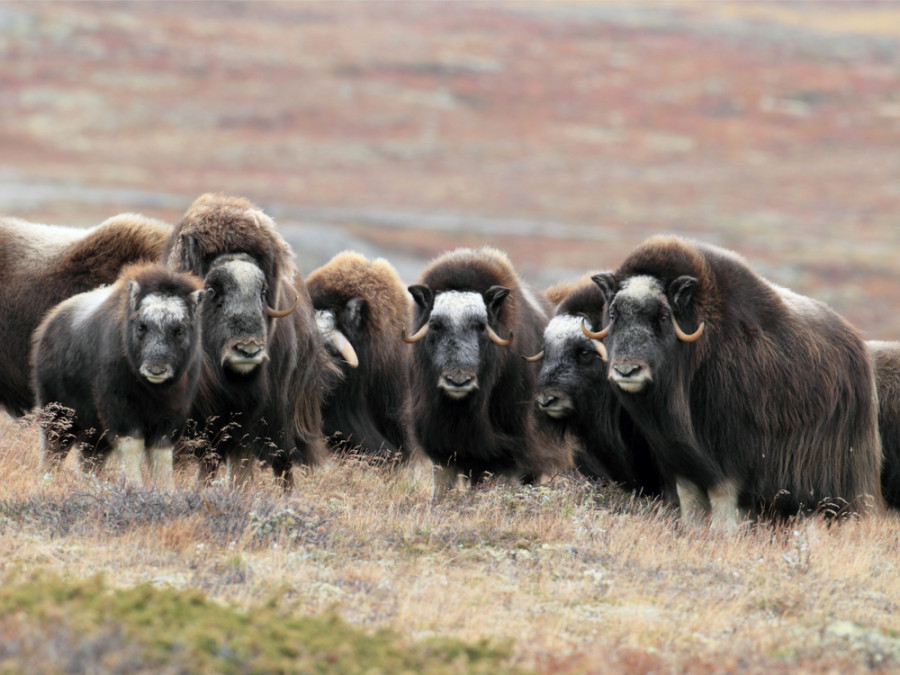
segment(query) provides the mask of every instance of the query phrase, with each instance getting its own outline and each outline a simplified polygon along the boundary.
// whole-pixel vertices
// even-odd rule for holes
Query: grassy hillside
[[[679,526],[675,517],[657,504],[569,477],[542,487],[489,486],[430,504],[430,475],[421,467],[376,467],[348,458],[298,478],[295,492],[286,496],[271,487],[267,474],[245,492],[216,487],[199,491],[189,475],[180,476],[178,489],[170,493],[128,488],[77,474],[41,475],[37,467],[38,446],[34,427],[8,423],[0,441],[0,634],[0,663],[14,670],[41,654],[49,671],[73,662],[116,670],[139,663],[164,669],[256,671],[278,662],[290,670],[322,672],[341,664],[370,663],[384,672],[433,667],[435,672],[495,672],[499,666],[549,672],[726,672],[857,672],[900,667],[900,545],[895,514],[830,526],[813,518],[782,527],[762,526],[729,537]]]

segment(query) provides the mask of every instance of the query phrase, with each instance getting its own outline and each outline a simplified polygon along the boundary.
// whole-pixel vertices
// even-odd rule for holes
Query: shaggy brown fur
[[[878,423],[883,452],[883,461],[881,477],[882,492],[886,504],[895,509],[900,509],[900,342],[868,341],[867,345],[872,355],[875,371],[879,406]]]
[[[270,286],[268,302],[271,307],[280,308],[286,304],[281,295],[284,285],[292,283],[298,272],[293,252],[277,231],[274,221],[260,209],[247,199],[219,194],[208,193],[200,196],[192,203],[170,239],[163,257],[163,262],[175,269],[208,271],[210,263],[224,252],[245,252],[257,260]]]
[[[0,218],[0,405],[14,416],[23,415],[34,406],[34,393],[31,385],[30,344],[31,335],[46,311],[68,297],[115,281],[122,267],[131,262],[157,260],[173,228],[169,224],[137,214],[120,214],[89,230],[36,224],[13,218]]]
[[[484,332],[446,337],[440,327],[430,328],[428,336],[413,345],[412,390],[413,424],[420,447],[432,462],[441,468],[441,481],[454,473],[465,474],[478,481],[488,473],[533,479],[572,466],[568,447],[555,442],[537,418],[534,403],[536,369],[523,361],[523,356],[536,353],[541,348],[542,332],[553,311],[544,297],[519,279],[506,255],[496,249],[484,248],[479,250],[461,249],[445,254],[434,261],[421,273],[420,284],[409,287],[417,304],[415,328],[430,321],[434,304],[440,294],[453,291],[481,294],[488,309],[488,325],[503,339],[513,336],[512,344],[502,347],[488,340]],[[437,385],[445,373],[462,367],[477,375],[478,387],[460,401],[448,398]],[[509,294],[498,301],[492,290],[498,287],[509,289]],[[436,496],[442,491],[436,475]]]
[[[225,457],[239,460],[250,453],[269,462],[277,475],[289,478],[292,463],[317,464],[325,453],[321,430],[320,391],[333,368],[325,353],[315,322],[313,307],[303,280],[299,276],[292,250],[277,231],[274,221],[248,200],[219,194],[204,194],[191,205],[174,231],[164,254],[164,261],[171,267],[206,277],[215,259],[225,253],[247,253],[264,273],[267,282],[266,305],[279,310],[290,307],[296,297],[299,301],[297,309],[285,318],[268,318],[267,350],[270,358],[248,377],[238,377],[224,371],[219,354],[205,353],[203,374],[192,417],[203,429],[210,446],[200,445],[196,451],[210,459]],[[207,306],[204,310],[204,339],[213,332],[207,324],[210,319]]]
[[[732,503],[743,514],[788,514],[819,509],[862,512],[882,505],[880,482],[881,451],[874,400],[875,385],[868,352],[855,329],[824,304],[775,286],[756,274],[740,256],[718,247],[671,237],[653,237],[631,253],[615,274],[593,277],[606,295],[610,371],[640,364],[652,377],[647,387],[637,392],[616,388],[617,395],[647,437],[665,477],[676,479],[683,510],[692,511],[709,499],[717,516],[716,503]],[[653,277],[663,291],[642,294],[620,293],[625,281],[642,276]],[[705,321],[705,331],[694,343],[675,339],[672,317],[689,334]]]
[[[410,456],[408,412],[409,388],[409,350],[398,338],[410,320],[411,304],[408,293],[392,264],[381,258],[370,261],[360,254],[346,250],[309,275],[307,284],[315,309],[319,312],[331,312],[335,326],[351,343],[360,361],[357,368],[339,362],[345,378],[327,397],[323,408],[324,427],[333,449],[357,447],[367,454]]]
[[[544,295],[555,308],[574,292],[588,284],[594,285],[589,275],[587,275],[575,281],[565,281],[557,283],[551,286],[544,291]]]

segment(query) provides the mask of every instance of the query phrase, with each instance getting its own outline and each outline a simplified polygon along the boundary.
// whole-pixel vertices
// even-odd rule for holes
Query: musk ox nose
[[[148,381],[155,384],[160,383],[172,377],[173,373],[172,367],[167,364],[151,363],[144,362],[139,369],[140,374]]]
[[[546,393],[538,393],[535,398],[538,404],[541,408],[547,408],[552,406],[558,402],[559,398],[557,395]]]
[[[641,370],[642,366],[636,363],[627,363],[616,364],[612,367],[618,375],[628,378],[634,376]]]
[[[627,359],[613,361],[609,373],[609,379],[622,390],[631,393],[635,393],[641,391],[648,383],[652,381],[650,370],[646,363],[639,361]]]
[[[223,356],[223,362],[226,367],[235,372],[243,374],[251,372],[268,358],[265,347],[265,343],[256,339],[243,339],[232,342],[225,350]]]
[[[460,399],[465,397],[471,392],[478,388],[477,379],[474,373],[470,371],[450,371],[442,374],[439,380],[438,385],[448,397],[455,399]]]
[[[263,345],[254,341],[242,341],[234,344],[234,350],[241,356],[250,359],[257,358],[263,349]]]
[[[459,387],[463,387],[469,384],[474,378],[472,375],[465,374],[459,373],[446,374],[445,378],[454,386]]]
[[[534,396],[541,412],[552,418],[564,418],[571,414],[574,410],[571,400],[567,395],[558,392],[540,391]]]

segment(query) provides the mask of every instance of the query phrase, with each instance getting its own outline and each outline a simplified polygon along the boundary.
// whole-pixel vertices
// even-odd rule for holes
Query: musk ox
[[[30,354],[32,333],[48,310],[70,296],[116,281],[123,266],[133,262],[158,260],[172,229],[171,225],[136,214],[120,214],[90,229],[43,225],[0,216],[0,406],[13,416],[21,416],[36,404],[31,379]]]
[[[408,459],[410,452],[408,413],[409,387],[409,351],[398,338],[410,319],[411,305],[408,293],[392,265],[382,258],[370,261],[358,253],[347,251],[336,255],[332,260],[309,275],[307,285],[326,346],[334,361],[343,371],[344,379],[327,395],[323,404],[323,425],[332,449],[356,448],[369,455]]]
[[[566,283],[549,288],[544,295],[556,302],[556,313],[544,330],[542,350],[525,361],[540,363],[535,399],[539,410],[547,419],[547,425],[562,437],[571,436],[578,442],[574,457],[576,468],[590,478],[607,478],[630,490],[649,495],[660,495],[662,490],[659,473],[646,440],[616,397],[608,380],[607,356],[602,342],[586,337],[580,327],[585,319],[591,325],[600,325],[603,316],[604,300],[602,293],[587,275],[576,284]]]
[[[683,518],[689,522],[711,507],[713,527],[734,527],[745,514],[778,516],[821,509],[826,513],[872,510],[882,504],[879,480],[881,449],[878,433],[874,382],[868,351],[854,328],[824,304],[772,284],[755,273],[744,259],[726,249],[673,237],[653,237],[633,251],[614,274],[604,273],[593,277],[606,299],[605,327],[584,328],[591,339],[604,338],[609,358],[609,377],[620,400],[647,439],[663,475],[675,481]]]
[[[42,414],[44,460],[50,467],[57,466],[76,442],[81,446],[83,460],[99,457],[118,466],[129,480],[140,484],[142,457],[147,463],[156,482],[172,487],[172,442],[186,421],[197,388],[201,363],[197,306],[203,293],[201,280],[191,275],[175,273],[153,262],[126,266],[115,284],[76,295],[55,306],[36,329],[33,340],[34,384],[38,404],[46,407]],[[68,433],[60,436],[54,432],[60,408],[47,404],[57,404],[75,412]]]
[[[505,253],[485,247],[479,250],[459,249],[437,258],[422,272],[419,283],[408,288],[416,303],[415,332],[404,340],[414,344],[411,375],[412,417],[417,442],[434,465],[434,498],[438,498],[462,475],[476,481],[493,474],[532,480],[571,464],[567,450],[540,429],[533,402],[536,374],[521,358],[539,351],[543,332],[552,310],[546,299],[519,279]]]
[[[882,493],[885,503],[892,508],[900,510],[900,342],[870,341],[866,343],[872,356],[878,395],[878,423],[883,452],[883,462],[881,476]]]
[[[192,433],[196,454],[201,457],[201,479],[208,480],[223,457],[227,462],[230,479],[243,484],[248,478],[252,457],[269,462],[276,475],[289,483],[293,463],[317,464],[323,453],[319,389],[325,374],[332,367],[325,355],[310,298],[295,265],[293,252],[276,230],[274,221],[248,200],[216,194],[204,194],[191,205],[174,231],[162,258],[169,267],[203,276],[207,297],[201,308],[203,363],[200,387],[190,416],[199,427]]]

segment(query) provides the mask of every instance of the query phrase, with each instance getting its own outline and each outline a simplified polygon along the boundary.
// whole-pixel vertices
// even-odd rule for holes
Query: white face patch
[[[335,321],[333,312],[330,310],[316,310],[316,322],[320,333],[327,339],[335,329]]]
[[[431,314],[431,318],[440,317],[448,321],[450,327],[458,329],[466,327],[473,318],[487,321],[487,309],[481,294],[473,292],[447,291],[436,296]]]
[[[78,295],[72,298],[70,302],[74,305],[74,310],[72,316],[72,325],[77,328],[81,324],[90,318],[110,296],[113,290],[113,286],[105,286]]]
[[[649,296],[657,296],[665,299],[665,293],[661,284],[657,278],[646,275],[642,275],[629,278],[624,281],[617,295],[639,299]]]
[[[547,347],[554,347],[562,344],[568,340],[584,336],[581,328],[583,317],[564,314],[554,317],[546,327],[544,333],[544,340]],[[588,328],[593,330],[597,328],[588,325]]]
[[[243,291],[251,290],[255,287],[261,287],[264,277],[262,270],[256,265],[250,262],[239,260],[226,262],[222,267],[228,268],[230,275]]]
[[[140,304],[138,312],[143,319],[158,326],[164,326],[168,324],[186,321],[188,317],[188,310],[182,298],[151,293],[144,297]]]

